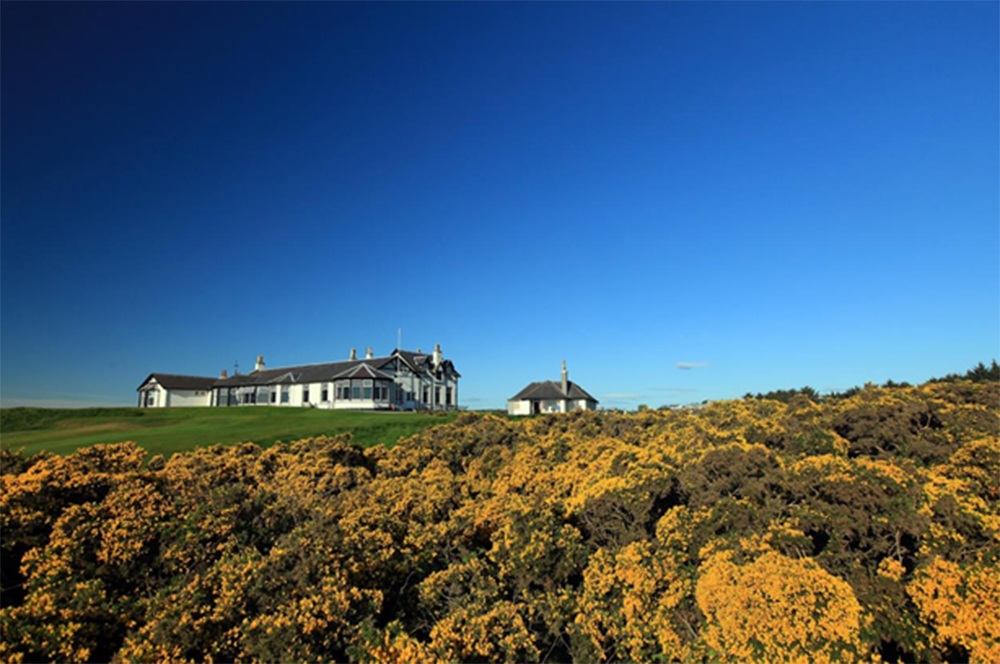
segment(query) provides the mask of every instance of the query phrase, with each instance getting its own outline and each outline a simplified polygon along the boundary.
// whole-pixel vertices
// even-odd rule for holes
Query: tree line
[[[857,386],[841,391],[835,391],[822,395],[816,390],[808,385],[800,388],[782,389],[770,391],[766,393],[745,393],[744,398],[768,399],[788,403],[796,397],[801,396],[815,402],[843,399],[855,396],[863,389]],[[988,368],[982,361],[964,374],[949,374],[939,378],[932,378],[926,382],[939,383],[966,381],[977,383],[987,382],[1000,383],[1000,367],[996,360],[992,360]],[[887,388],[900,387],[912,387],[906,381],[898,382],[889,379],[882,386]]]

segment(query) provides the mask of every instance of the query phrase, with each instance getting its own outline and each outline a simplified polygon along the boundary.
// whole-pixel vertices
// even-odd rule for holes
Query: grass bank
[[[143,446],[152,454],[171,454],[206,445],[251,442],[266,446],[280,440],[286,441],[322,435],[334,435],[351,432],[354,440],[365,446],[380,444],[392,447],[400,438],[414,434],[429,426],[453,421],[458,414],[338,411],[260,406],[237,408],[183,408],[161,409],[117,408],[63,409],[15,408],[0,410],[0,445],[7,450],[23,448],[27,454],[44,450],[58,454],[69,454],[81,447],[93,444],[133,441]]]

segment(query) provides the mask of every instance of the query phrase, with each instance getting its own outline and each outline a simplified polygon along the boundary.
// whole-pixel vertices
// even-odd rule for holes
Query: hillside
[[[399,438],[414,434],[428,426],[453,421],[457,414],[333,411],[329,410],[261,406],[249,408],[179,408],[157,409],[122,408],[61,409],[17,408],[0,410],[0,444],[9,451],[23,448],[26,453],[45,451],[60,454],[69,454],[82,447],[96,443],[136,442],[152,454],[169,454],[217,443],[253,442],[266,446],[280,440],[288,441],[317,436],[332,436],[350,432],[355,442],[365,446],[376,444],[393,445]]]
[[[787,402],[755,398],[713,403],[698,412],[582,413],[518,420],[470,413],[445,426],[427,429],[392,449],[359,446],[345,438],[317,438],[263,448],[251,444],[197,450],[144,464],[145,452],[133,445],[95,446],[64,457],[43,454],[28,458],[3,452],[1,658],[6,661],[581,661],[920,661],[1000,662],[1000,385],[959,381],[913,387],[869,388],[820,405],[799,394]]]

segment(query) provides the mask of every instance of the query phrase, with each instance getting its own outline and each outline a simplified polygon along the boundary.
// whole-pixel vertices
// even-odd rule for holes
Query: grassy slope
[[[153,453],[170,454],[212,444],[250,441],[265,445],[281,440],[294,440],[314,436],[351,432],[355,441],[367,446],[381,443],[391,447],[399,438],[418,432],[428,426],[452,421],[457,415],[434,415],[422,413],[359,412],[270,407],[196,408],[150,409],[125,408],[70,410],[46,409],[6,409],[0,412],[0,444],[7,449],[23,448],[27,454],[43,450],[59,454],[68,454],[80,447],[96,443],[134,441]]]

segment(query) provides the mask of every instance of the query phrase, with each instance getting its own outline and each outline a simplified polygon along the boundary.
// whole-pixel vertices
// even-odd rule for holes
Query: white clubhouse
[[[346,361],[267,369],[262,356],[258,356],[254,370],[250,373],[229,375],[224,370],[219,378],[153,373],[137,388],[139,407],[215,406],[222,407],[263,405],[364,410],[458,410],[458,374],[451,360],[444,359],[439,343],[432,354],[397,350],[386,356],[375,358],[370,347],[364,359],[357,359],[354,348]]]

